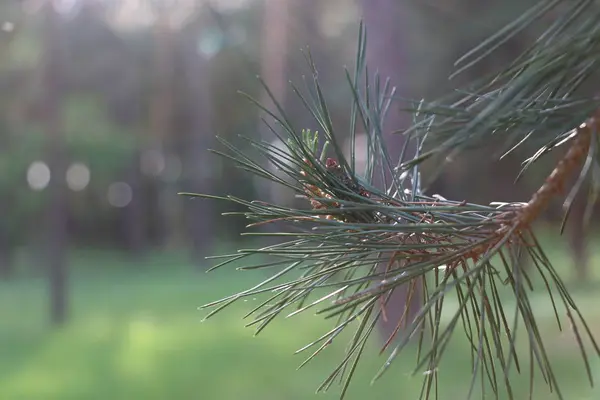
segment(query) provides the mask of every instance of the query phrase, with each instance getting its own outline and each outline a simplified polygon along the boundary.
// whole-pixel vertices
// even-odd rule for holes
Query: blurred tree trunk
[[[21,26],[24,16],[18,4],[10,2],[5,2],[0,5],[0,14],[4,19],[1,23],[10,23],[0,33],[0,64],[5,60],[9,60],[10,54],[9,54],[13,40]],[[15,250],[11,242],[12,234],[8,218],[3,218],[0,222],[0,280],[6,280],[11,278],[14,272],[13,258]],[[6,98],[0,105],[1,109],[0,136],[0,157],[11,152],[12,128],[9,122],[11,112],[15,107],[16,102],[14,96],[6,96]],[[10,75],[3,77],[2,88],[3,91],[18,92],[21,90],[20,85],[20,79],[14,79]],[[11,198],[10,187],[4,186],[0,195],[0,209],[5,210],[10,210]],[[4,178],[5,171],[0,171],[0,179]]]
[[[11,227],[9,222],[9,218],[2,218],[0,221],[0,280],[9,280],[13,275],[14,271],[13,258],[15,250],[11,241],[11,232]],[[1,182],[3,186],[0,190],[0,209],[5,210],[11,210],[11,204],[10,187],[5,182]],[[0,131],[3,136],[0,141],[2,148],[0,151],[0,158],[10,150],[10,143],[9,132],[5,131]],[[5,171],[0,171],[0,179],[4,180],[2,175],[6,173]]]
[[[176,196],[175,190],[172,190],[163,178],[163,171],[166,166],[167,154],[165,143],[173,127],[174,97],[174,34],[172,26],[170,9],[166,6],[156,4],[155,11],[157,18],[154,28],[154,67],[153,91],[150,108],[150,135],[149,146],[146,152],[147,160],[155,159],[155,166],[150,170],[156,179],[157,193],[157,203],[156,214],[157,234],[159,245],[171,245],[176,233],[173,223],[176,219],[177,211],[177,202],[173,201]]]
[[[10,242],[10,232],[6,222],[4,221],[0,221],[0,280],[8,280],[13,276],[14,270],[13,260],[14,250]],[[5,210],[9,210],[6,199],[7,195],[3,194],[0,197],[0,207]]]
[[[290,17],[290,2],[286,0],[264,0],[263,5],[262,28],[260,43],[261,55],[260,53],[261,69],[260,76],[277,102],[285,108],[287,100],[287,82],[288,40]],[[268,193],[269,201],[278,202],[287,200],[287,191],[272,182],[261,179],[255,179],[255,184],[259,193]],[[272,125],[273,119],[259,109],[256,131],[259,135],[258,140],[272,141],[276,140],[263,121],[263,119]],[[261,105],[278,115],[278,110],[265,89],[260,87],[259,101]],[[269,232],[277,231],[280,225],[276,223],[261,225],[258,229]],[[276,238],[264,238],[266,242],[273,242]],[[291,200],[293,200],[293,194],[290,194]]]
[[[143,179],[140,168],[141,159],[140,149],[136,150],[132,160],[126,171],[126,182],[130,185],[132,192],[132,197],[131,201],[126,207],[124,211],[124,225],[126,245],[127,249],[132,256],[137,257],[142,256],[147,249],[146,236],[146,225],[143,188]]]
[[[279,78],[284,83],[290,80],[298,84],[303,76],[307,74],[308,69],[305,50],[308,49],[318,68],[323,68],[324,72],[328,70],[326,66],[329,60],[325,51],[325,41],[321,34],[320,25],[323,3],[318,0],[304,0],[300,2],[291,2],[288,13],[293,16],[287,27],[289,38],[286,43],[280,44],[292,50],[282,56],[285,60],[283,75]],[[318,130],[318,125],[311,113],[303,106],[298,98],[293,94],[287,95],[286,87],[284,86],[281,100],[292,120],[296,122],[298,127]]]
[[[288,36],[290,7],[288,0],[266,0],[264,3],[264,12],[262,24],[261,45],[261,77],[277,101],[284,105],[287,92],[287,86],[286,81]],[[266,91],[262,89],[260,100],[262,105],[270,110],[274,110],[274,105]],[[265,132],[265,128],[263,123],[259,121],[259,132]],[[262,113],[260,117],[265,117]]]
[[[0,280],[7,280],[13,276],[13,259],[14,249],[11,242],[11,234],[15,234],[11,230],[10,217],[0,219]],[[0,157],[3,167],[7,166],[3,158],[8,155],[11,150],[11,141],[12,137],[9,124],[4,121],[10,120],[9,113],[4,104],[0,104],[2,108],[0,116]],[[11,193],[12,185],[10,185],[10,172],[3,168],[0,172],[0,209],[5,210],[11,210]],[[0,50],[0,56],[5,54]]]
[[[143,256],[148,249],[147,234],[146,204],[144,192],[144,181],[141,169],[142,148],[138,144],[124,172],[126,182],[130,185],[132,192],[132,197],[130,202],[123,211],[122,230],[126,248],[130,255],[136,258]],[[141,78],[143,72],[139,67],[139,60],[132,60],[133,68],[127,70],[128,77],[120,89],[117,97],[113,99],[115,109],[114,114],[118,123],[124,127],[134,135],[138,135],[138,143],[143,143],[142,91]]]
[[[186,83],[183,95],[186,126],[184,134],[185,143],[183,169],[183,190],[188,192],[205,193],[213,193],[214,179],[219,179],[211,165],[212,154],[208,152],[214,142],[214,134],[212,130],[212,113],[210,85],[210,72],[207,58],[198,51],[197,42],[201,28],[201,21],[197,18],[181,36],[182,40],[181,50],[182,80]],[[208,200],[194,199],[185,202],[185,223],[192,248],[192,257],[197,264],[203,264],[208,251],[216,241],[212,220],[215,211]]]
[[[383,84],[386,78],[390,79],[391,85],[396,87],[396,95],[410,98],[410,92],[408,70],[409,52],[406,46],[407,39],[411,36],[404,27],[403,19],[406,17],[403,3],[396,0],[362,0],[362,11],[367,33],[366,55],[370,73],[379,72]],[[384,318],[380,318],[380,330],[385,341],[389,338],[396,329],[404,312],[410,290],[409,285],[403,285],[394,290],[384,309]],[[409,116],[400,112],[399,107],[391,107],[383,127],[387,145],[394,160],[398,158],[404,143],[404,137],[400,135],[392,135],[393,131],[408,127],[410,123]],[[408,313],[405,318],[405,323],[407,327],[420,309],[422,294],[417,290],[412,294]],[[385,270],[388,265],[380,265],[381,270]]]
[[[64,140],[61,113],[61,109],[65,92],[65,79],[63,75],[64,51],[60,17],[54,8],[51,1],[45,3],[45,16],[43,37],[44,43],[43,77],[44,87],[44,96],[42,101],[45,125],[49,167],[51,172],[51,178],[49,186],[49,199],[47,207],[48,217],[46,244],[50,288],[50,317],[52,325],[61,325],[66,322],[68,314],[67,251],[67,189],[65,177],[68,162]]]

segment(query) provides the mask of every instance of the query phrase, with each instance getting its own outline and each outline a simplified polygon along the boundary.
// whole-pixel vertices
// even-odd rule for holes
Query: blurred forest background
[[[476,67],[450,82],[448,78],[458,57],[533,4],[535,0],[181,0],[3,0],[0,5],[0,206],[4,211],[0,223],[0,399],[291,399],[336,398],[337,392],[316,396],[312,393],[343,352],[343,340],[299,372],[294,370],[302,360],[291,353],[325,332],[327,325],[319,318],[279,322],[255,339],[241,318],[248,310],[240,306],[201,325],[200,305],[247,287],[265,277],[258,273],[227,271],[202,274],[212,263],[203,258],[250,245],[241,235],[246,221],[219,215],[236,209],[232,205],[177,196],[180,191],[231,195],[286,204],[296,201],[290,192],[253,178],[206,149],[220,148],[215,134],[244,146],[239,134],[273,142],[274,138],[260,121],[261,112],[237,92],[242,91],[270,105],[255,75],[260,75],[299,127],[318,128],[287,84],[290,80],[302,86],[302,77],[309,72],[301,49],[309,47],[319,71],[340,137],[347,135],[351,98],[343,68],[353,66],[360,18],[364,19],[368,32],[367,63],[398,87],[398,96],[431,99],[495,68],[523,51],[536,37],[535,27],[524,32]],[[522,160],[537,149],[529,147],[499,162],[491,162],[503,149],[501,140],[453,160],[439,177],[428,177],[430,194],[474,202],[525,201],[553,167],[558,151],[513,185]],[[596,236],[582,234],[583,205],[579,200],[563,237],[559,237],[560,201],[547,217],[543,240],[549,243],[548,251],[580,301],[594,332],[600,333],[597,280],[600,258]],[[388,378],[371,388],[367,383],[384,359],[377,356],[376,343],[347,398],[416,398],[421,380],[408,377],[414,360],[399,361]],[[548,334],[570,399],[599,398],[587,388],[571,334],[552,328]],[[456,398],[469,385],[465,343],[457,339],[449,351],[454,364],[439,375],[448,388],[442,399]],[[406,128],[411,116],[392,110],[386,130]],[[402,147],[402,136],[389,134],[389,145],[397,150]],[[552,324],[551,306],[541,303],[539,311]],[[600,379],[600,363],[593,359],[593,370]]]

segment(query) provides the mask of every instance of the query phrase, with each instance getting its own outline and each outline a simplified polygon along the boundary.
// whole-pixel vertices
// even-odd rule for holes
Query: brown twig
[[[600,110],[596,115],[576,128],[574,141],[567,153],[558,163],[556,167],[548,177],[543,185],[534,194],[528,203],[519,212],[517,223],[521,226],[529,226],[547,206],[551,198],[558,194],[563,194],[566,181],[570,178],[574,171],[582,165],[588,153],[590,147],[593,134],[600,124]]]

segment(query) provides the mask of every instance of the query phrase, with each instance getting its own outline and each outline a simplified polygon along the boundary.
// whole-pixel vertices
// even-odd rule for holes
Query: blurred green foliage
[[[31,222],[40,218],[40,214],[47,197],[46,192],[33,192],[26,183],[27,171],[31,163],[35,161],[43,160],[44,144],[44,136],[40,130],[32,130],[26,133],[12,131],[6,124],[3,128],[5,147],[0,153],[0,192],[2,196],[3,206],[11,211],[3,215],[2,227],[9,233],[8,237],[12,245],[19,243],[29,231]]]
[[[86,191],[91,192],[102,198],[110,183],[120,179],[139,146],[138,137],[122,127],[112,122],[106,114],[106,108],[95,95],[78,95],[69,97],[63,106],[66,153],[70,163],[82,163],[90,169],[91,179]],[[46,147],[48,138],[41,125],[29,124],[17,126],[6,123],[0,127],[3,133],[4,150],[0,152],[0,192],[4,197],[4,201],[11,211],[3,217],[3,228],[8,230],[10,239],[13,244],[22,242],[43,213],[44,206],[48,195],[47,191],[32,191],[27,184],[27,170],[32,163],[38,161],[46,161]],[[80,219],[104,219],[117,211],[110,207],[96,208],[92,214],[89,207],[77,207],[77,201],[73,201],[70,210],[73,216]],[[52,177],[52,179],[66,179],[63,177]]]
[[[90,182],[97,185],[105,185],[119,177],[134,155],[139,145],[138,137],[129,130],[113,122],[107,112],[106,106],[98,97],[91,95],[75,95],[69,97],[64,107],[64,131],[68,154],[73,161],[85,163],[94,175],[94,180]]]

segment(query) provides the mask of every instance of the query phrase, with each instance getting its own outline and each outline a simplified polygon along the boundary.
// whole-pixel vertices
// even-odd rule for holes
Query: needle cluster
[[[497,397],[519,398],[510,384],[515,372],[528,374],[532,392],[535,375],[539,374],[549,388],[562,397],[531,301],[531,292],[542,289],[552,305],[559,330],[568,325],[581,350],[584,365],[591,382],[592,377],[585,342],[589,341],[598,356],[600,350],[578,309],[531,228],[552,197],[564,193],[567,181],[579,172],[580,177],[568,197],[581,188],[581,180],[598,170],[598,129],[600,125],[599,102],[594,98],[574,99],[574,89],[585,82],[600,59],[600,12],[591,0],[572,3],[528,51],[493,79],[477,82],[449,101],[418,102],[413,126],[404,133],[407,143],[398,160],[393,161],[385,143],[382,125],[394,97],[394,87],[376,74],[371,78],[364,61],[366,32],[361,25],[355,70],[345,74],[353,95],[350,120],[351,155],[345,158],[330,116],[314,62],[308,57],[312,75],[304,90],[291,86],[319,125],[321,134],[297,128],[274,99],[276,110],[265,110],[275,121],[270,130],[285,144],[285,149],[248,137],[244,138],[259,152],[255,160],[225,140],[220,140],[229,151],[215,151],[251,173],[292,189],[305,200],[305,207],[292,208],[259,200],[185,193],[189,195],[240,203],[248,209],[241,214],[250,221],[248,228],[276,222],[285,226],[277,244],[224,255],[214,269],[241,262],[240,270],[273,270],[272,276],[256,286],[203,306],[212,309],[207,318],[243,298],[264,296],[265,300],[245,316],[259,332],[280,315],[288,317],[314,311],[332,322],[333,328],[297,351],[310,352],[302,367],[348,330],[352,330],[344,358],[318,389],[325,390],[340,379],[344,396],[368,341],[385,312],[392,293],[402,285],[408,286],[406,308],[395,330],[381,348],[388,358],[373,379],[379,378],[405,348],[416,343],[418,351],[414,372],[423,376],[421,399],[438,395],[437,379],[445,350],[453,337],[460,334],[469,341],[472,378],[468,397],[478,388]],[[424,195],[420,189],[419,163],[433,154],[456,152],[504,131],[508,150],[533,137],[546,144],[527,162],[526,166],[564,142],[572,147],[532,197],[526,203],[481,205]],[[545,0],[466,57],[464,69],[499,45],[503,40],[563,2]],[[355,170],[355,136],[358,129],[367,133],[368,161],[364,171]],[[420,296],[421,308],[410,311],[411,297]],[[269,160],[284,176],[274,173],[259,160]],[[523,255],[530,259],[533,269],[522,268]],[[518,342],[526,347],[517,351]]]

